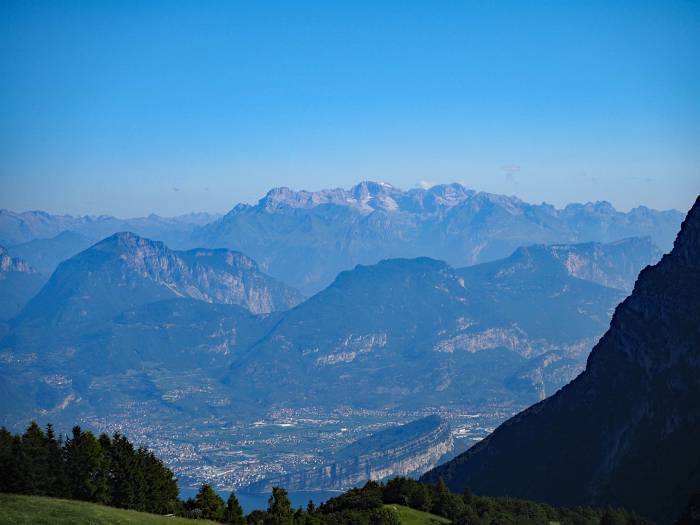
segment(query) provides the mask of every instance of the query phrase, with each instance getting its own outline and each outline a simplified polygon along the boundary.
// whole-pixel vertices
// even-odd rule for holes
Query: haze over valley
[[[415,476],[483,438],[505,418],[557,391],[584,369],[588,353],[606,329],[615,306],[632,290],[639,269],[656,262],[672,241],[683,213],[639,208],[622,214],[606,203],[572,204],[563,209],[530,205],[515,198],[474,192],[456,184],[404,192],[383,183],[362,183],[350,189],[309,192],[273,189],[256,206],[238,205],[224,217],[117,219],[109,217],[58,217],[38,212],[2,212],[0,236],[7,245],[0,288],[14,305],[5,316],[0,351],[2,362],[2,424],[19,429],[31,419],[68,425],[73,420],[101,431],[121,431],[154,449],[187,486],[207,481],[221,488],[267,487],[264,479],[307,471],[330,461],[349,445],[377,432],[434,414],[444,423],[450,441],[431,442],[415,436],[414,454],[429,458],[411,471]],[[356,471],[334,481],[309,479],[298,490],[339,489],[378,474]],[[376,472],[405,472],[387,455]],[[18,293],[14,282],[21,277],[37,284]]]

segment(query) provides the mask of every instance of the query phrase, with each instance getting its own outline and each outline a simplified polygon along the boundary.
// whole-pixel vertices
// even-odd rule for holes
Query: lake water
[[[305,508],[309,500],[318,505],[337,495],[342,493],[339,491],[302,491],[300,492],[291,492],[288,494],[294,508],[301,507]],[[240,492],[235,493],[245,513],[247,514],[256,509],[261,510],[267,509],[269,494],[248,494]],[[184,500],[191,497],[194,498],[200,487],[180,487],[180,498]],[[218,494],[226,501],[230,492],[215,489]]]

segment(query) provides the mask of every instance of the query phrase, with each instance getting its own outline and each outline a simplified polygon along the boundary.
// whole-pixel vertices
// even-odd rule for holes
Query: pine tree
[[[469,488],[467,487],[466,486],[462,494],[462,498],[464,502],[466,505],[470,505],[473,501],[473,495]]]
[[[447,505],[447,501],[450,496],[449,490],[442,478],[440,478],[434,489],[434,493],[431,510],[432,513],[442,516],[445,516],[445,513]]]
[[[49,478],[47,482],[48,490],[47,495],[54,497],[63,497],[67,496],[66,478],[63,457],[62,444],[59,439],[56,439],[52,424],[48,424],[46,431],[47,463],[47,471]]]
[[[82,432],[79,426],[75,426],[72,433],[72,437],[66,441],[64,448],[67,480],[71,498],[109,504],[108,465],[98,441],[91,432]]]
[[[163,513],[172,512],[177,504],[179,493],[176,480],[172,472],[163,465],[162,461],[155,457],[153,453],[145,449],[141,448],[137,451],[137,471],[140,475],[139,482],[143,484],[145,488],[140,491],[145,496],[145,500],[143,510],[150,512]]]
[[[200,489],[195,498],[195,508],[201,510],[201,517],[205,519],[220,520],[224,517],[225,511],[224,501],[213,489],[210,484],[203,484]]]
[[[625,513],[620,509],[616,509],[608,507],[602,516],[600,521],[601,525],[627,525],[627,519]]]
[[[45,495],[49,493],[48,479],[49,475],[48,470],[48,450],[46,437],[43,431],[34,420],[32,421],[21,438],[22,460],[21,464],[24,474],[25,485],[24,492],[37,495]]]
[[[133,446],[126,438],[116,432],[109,444],[108,452],[110,459],[110,489],[112,501],[112,505],[117,507],[140,510],[137,482],[138,478],[136,471],[136,463]]]
[[[235,524],[240,525],[245,525],[245,518],[243,510],[234,492],[232,491],[229,496],[226,507],[226,522]]]
[[[280,487],[273,487],[272,494],[268,501],[268,509],[267,511],[270,525],[289,525],[293,524],[293,520],[294,512],[286,490]]]
[[[3,427],[0,430],[0,474],[0,492],[23,492],[25,486],[23,470],[21,464],[22,453],[21,448],[21,441],[19,436],[15,436]]]

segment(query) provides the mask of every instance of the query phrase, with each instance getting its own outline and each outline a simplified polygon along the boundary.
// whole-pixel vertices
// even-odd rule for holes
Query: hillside
[[[35,496],[0,494],[0,525],[169,525],[205,525],[218,523],[207,520],[194,520],[170,516],[162,516],[105,506],[87,502]],[[398,515],[401,525],[434,525],[451,523],[448,519],[400,505],[386,505]]]
[[[439,516],[400,505],[387,505],[387,507],[398,514],[401,525],[430,525],[449,524],[450,520]]]
[[[226,381],[261,399],[288,406],[306,402],[327,405],[349,402],[356,406],[397,406],[412,407],[450,404],[458,400],[469,405],[517,398],[525,403],[534,402],[569,381],[584,365],[587,350],[603,332],[613,308],[624,296],[624,292],[571,276],[562,263],[552,258],[532,260],[527,266],[509,260],[458,270],[431,258],[385,260],[373,266],[359,266],[338,276],[332,285],[285,314],[266,337],[235,358]],[[486,278],[492,267],[510,267],[507,278]]]
[[[168,517],[105,506],[86,502],[35,496],[0,494],[0,524],[15,525],[159,525],[214,524],[215,522],[204,520],[193,520],[176,517]]]
[[[665,524],[680,515],[689,493],[700,488],[700,362],[700,204],[699,197],[684,221],[673,248],[659,263],[642,271],[631,296],[618,306],[607,332],[590,354],[585,371],[558,393],[508,420],[487,438],[450,462],[426,474],[421,480],[431,482],[442,478],[452,490],[459,491],[467,487],[481,494],[506,495],[545,501],[559,505],[621,505]]]

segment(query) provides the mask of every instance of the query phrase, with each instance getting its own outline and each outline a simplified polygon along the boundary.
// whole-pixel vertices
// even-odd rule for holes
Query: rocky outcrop
[[[634,237],[610,243],[557,244],[538,248],[546,250],[554,257],[563,263],[571,275],[606,286],[631,292],[640,270],[646,266],[658,262],[662,254],[658,247],[654,245],[649,237]]]
[[[453,450],[453,441],[449,426],[437,416],[431,416],[394,428],[383,431],[358,441],[337,453],[332,460],[323,466],[262,480],[243,489],[247,492],[269,492],[274,486],[282,486],[291,491],[340,490],[360,485],[369,480],[379,480],[395,476],[406,476],[419,475],[437,464],[440,458]]]
[[[4,247],[0,246],[0,321],[11,319],[19,313],[24,306],[38,291],[44,282],[44,278],[36,272],[34,268],[21,258],[11,256]]]
[[[31,273],[35,273],[35,270],[25,261],[19,258],[10,255],[5,247],[0,246],[0,274],[12,272]]]
[[[559,505],[621,505],[666,524],[680,515],[689,493],[700,488],[700,282],[700,201],[699,197],[684,221],[673,248],[659,263],[642,271],[630,296],[618,306],[607,332],[591,352],[584,372],[556,394],[508,420],[487,438],[450,462],[426,474],[421,480],[432,483],[442,477],[452,490],[460,491],[467,487],[479,494],[512,496],[545,501]]]

